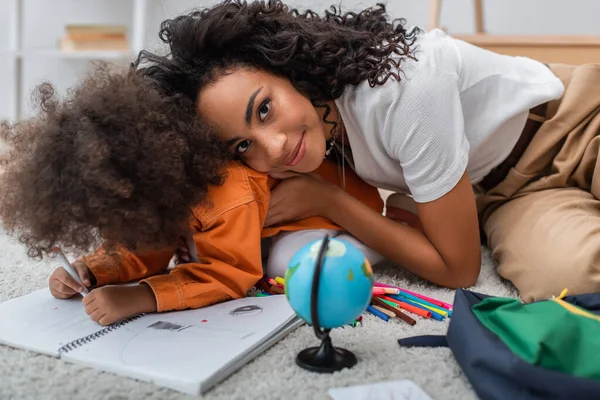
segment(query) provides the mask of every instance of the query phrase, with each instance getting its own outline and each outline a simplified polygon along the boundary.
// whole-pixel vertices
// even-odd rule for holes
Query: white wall
[[[600,35],[600,24],[597,19],[600,14],[600,0],[486,0],[484,4],[486,30],[491,33],[510,34],[583,34]],[[130,25],[132,17],[132,0],[23,0],[24,27],[23,45],[25,51],[56,48],[57,39],[63,34],[63,26],[68,23],[121,23]],[[30,114],[29,95],[36,84],[44,80],[52,81],[62,93],[85,73],[89,64],[84,60],[29,56],[23,60],[23,109]],[[10,117],[12,108],[13,62],[6,51],[10,49],[10,16],[14,0],[0,0],[0,119]],[[173,17],[193,7],[214,4],[214,0],[148,0],[146,47],[156,49],[158,45],[157,33],[160,22],[167,18]],[[442,12],[442,24],[451,33],[473,33],[473,15],[472,0],[444,0]],[[391,16],[407,18],[409,25],[427,26],[430,2],[426,0],[386,0]],[[302,8],[308,7],[320,11],[337,0],[290,0],[289,4]],[[355,10],[373,4],[378,1],[342,0],[343,8]]]

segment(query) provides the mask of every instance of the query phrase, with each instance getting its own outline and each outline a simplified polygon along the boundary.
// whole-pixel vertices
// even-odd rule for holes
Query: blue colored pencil
[[[389,316],[381,312],[370,305],[367,307],[367,311],[372,314],[387,322],[390,318]]]

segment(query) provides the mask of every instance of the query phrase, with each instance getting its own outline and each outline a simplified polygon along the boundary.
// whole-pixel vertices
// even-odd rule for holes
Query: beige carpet
[[[208,393],[205,399],[328,399],[327,390],[335,387],[391,380],[412,379],[434,399],[445,400],[456,399],[465,400],[477,398],[448,349],[401,349],[396,342],[398,338],[421,334],[444,334],[448,323],[420,319],[413,328],[400,321],[386,323],[371,316],[364,316],[362,327],[337,329],[333,333],[334,344],[352,350],[360,360],[354,368],[330,375],[322,375],[306,372],[295,365],[294,359],[297,352],[317,342],[310,327],[304,326],[259,357]],[[149,384],[77,366],[49,357],[0,345],[0,399],[159,399],[163,400],[191,398],[179,393]],[[34,262],[27,258],[23,247],[0,232],[0,245],[3,255],[0,265],[0,301],[22,295],[45,286],[53,267],[45,262]],[[378,280],[399,285],[450,302],[453,298],[453,291],[434,287],[405,274],[394,268],[384,267],[375,271]],[[488,255],[485,251],[482,261],[483,267],[478,283],[473,290],[494,295],[515,296],[514,289],[498,277]]]

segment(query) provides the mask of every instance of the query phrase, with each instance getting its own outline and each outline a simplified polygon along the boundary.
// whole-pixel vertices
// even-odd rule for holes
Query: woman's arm
[[[481,256],[478,222],[474,196],[469,178],[466,171],[456,186],[449,192],[437,200],[417,205],[417,210],[424,232],[396,222],[374,211],[343,191],[316,178],[307,176],[287,179],[272,193],[272,202],[266,224],[270,225],[316,213],[325,217],[342,227],[368,246],[379,252],[390,260],[423,278],[440,285],[455,288],[470,286],[476,282],[480,270]]]
[[[355,199],[340,192],[330,193],[336,198],[325,211],[325,216],[345,229],[364,243],[413,273],[439,285],[456,288],[469,286],[475,283],[479,274],[481,261],[481,252],[478,223],[474,196],[469,178],[466,171],[456,186],[440,199],[426,203],[417,203],[417,210],[424,232],[395,222],[369,209]]]

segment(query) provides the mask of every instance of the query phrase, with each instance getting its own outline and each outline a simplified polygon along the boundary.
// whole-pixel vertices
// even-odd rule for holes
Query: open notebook
[[[284,295],[239,299],[200,309],[138,316],[111,326],[103,327],[94,322],[85,314],[81,299],[59,300],[52,297],[48,289],[44,289],[0,304],[0,343],[57,357],[70,362],[150,382],[191,394],[201,394],[261,353],[303,323],[289,306]]]

